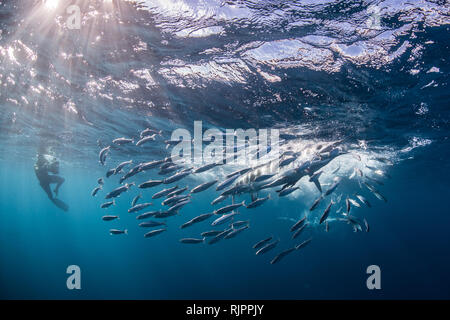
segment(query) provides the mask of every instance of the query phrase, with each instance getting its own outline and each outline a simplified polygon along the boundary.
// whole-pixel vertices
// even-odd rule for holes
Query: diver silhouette
[[[57,199],[58,193],[60,186],[64,183],[65,179],[59,175],[59,161],[54,157],[50,155],[46,154],[38,153],[37,160],[34,166],[35,173],[43,190],[47,193],[49,199],[59,208],[65,211],[69,209],[68,205],[59,199]],[[51,189],[50,184],[56,184],[54,191],[54,197]]]

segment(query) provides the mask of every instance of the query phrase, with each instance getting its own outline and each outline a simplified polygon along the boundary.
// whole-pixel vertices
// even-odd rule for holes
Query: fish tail
[[[124,233],[128,235],[128,230],[126,229],[125,228]]]

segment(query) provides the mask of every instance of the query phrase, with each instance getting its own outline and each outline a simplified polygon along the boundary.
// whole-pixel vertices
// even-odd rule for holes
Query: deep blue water
[[[85,21],[80,30],[68,30],[64,23],[65,1],[60,0],[55,11],[36,2],[0,1],[0,298],[67,299],[395,299],[450,299],[450,265],[449,156],[449,5],[443,1],[319,1],[245,1],[221,3],[216,1],[181,1],[170,7],[171,1],[144,1],[142,7],[125,1],[114,1],[112,7],[93,1],[90,7],[80,1]],[[134,187],[117,199],[117,205],[105,210],[99,208],[106,192],[118,186],[118,175],[108,179],[96,198],[90,193],[106,170],[125,160],[148,161],[168,156],[164,142],[177,127],[192,130],[193,121],[202,120],[205,128],[276,128],[299,137],[289,143],[294,149],[339,140],[348,152],[330,163],[323,176],[323,189],[330,185],[337,164],[342,184],[331,197],[340,204],[333,207],[330,218],[337,218],[346,197],[359,192],[369,199],[373,207],[351,208],[354,215],[369,222],[371,232],[353,232],[349,225],[331,219],[329,233],[316,221],[327,205],[323,203],[309,216],[310,226],[297,241],[291,241],[289,229],[295,220],[303,216],[319,193],[304,178],[299,184],[301,190],[283,199],[270,190],[272,199],[257,209],[240,209],[242,220],[250,220],[250,228],[236,237],[214,244],[186,245],[177,241],[184,237],[198,237],[201,232],[211,229],[209,220],[182,230],[178,227],[195,216],[212,211],[210,203],[218,194],[213,188],[198,195],[174,217],[167,218],[167,232],[146,240],[133,214],[126,212],[138,189]],[[33,169],[38,147],[44,145],[61,161],[61,175],[66,179],[58,196],[70,206],[68,213],[54,207],[40,187]],[[136,137],[146,127],[163,130],[162,136],[143,148],[131,146],[112,150],[104,167],[98,163],[98,151],[119,136]],[[388,202],[379,201],[350,174],[358,167],[368,176],[374,175],[365,165],[376,166],[390,174],[377,187]],[[255,256],[252,244],[271,235],[282,240],[276,249],[262,256]],[[66,267],[73,264],[81,267],[81,290],[66,289]],[[381,290],[366,289],[366,267],[374,264],[381,267]],[[212,178],[223,179],[221,168],[201,175],[191,175],[177,184],[193,187]],[[312,236],[312,243],[273,265],[268,262],[279,252]],[[161,177],[153,170],[129,179],[138,182]],[[380,13],[380,25],[366,24],[373,10]],[[120,215],[119,221],[105,222],[100,218],[106,213]],[[109,228],[128,229],[128,235],[110,236]],[[144,203],[162,186],[142,191]],[[386,157],[394,163],[386,166],[370,159]],[[249,194],[237,198],[249,202]]]

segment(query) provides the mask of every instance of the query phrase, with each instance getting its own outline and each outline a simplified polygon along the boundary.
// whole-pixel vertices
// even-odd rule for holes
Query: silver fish
[[[144,209],[154,204],[150,203],[144,203],[142,204],[138,204],[134,206],[129,209],[128,210],[129,213],[131,213],[139,211]]]
[[[159,211],[153,211],[149,212],[146,212],[137,216],[136,219],[140,220],[145,219],[149,217],[151,217],[159,213]]]
[[[335,181],[325,193],[325,196],[327,196],[331,194],[339,185],[340,184],[340,180],[336,180],[338,181]]]
[[[306,240],[299,244],[295,246],[295,249],[298,250],[304,247],[312,241],[312,238],[310,238]]]
[[[159,130],[159,131],[149,128],[144,129],[141,133],[140,131],[140,137],[142,138],[149,135],[160,135],[162,134],[162,130]]]
[[[134,183],[128,184],[128,183],[124,185],[115,189],[107,194],[105,197],[105,199],[108,199],[117,197],[124,192],[126,192],[130,187],[134,185]]]
[[[246,206],[247,209],[255,208],[261,205],[266,201],[270,199],[270,195],[266,195],[268,196],[263,198],[258,198],[253,201],[247,205]]]
[[[231,224],[230,226],[234,229],[240,227],[244,225],[248,225],[250,221],[251,220],[248,220],[244,221],[237,221]]]
[[[331,207],[334,203],[332,200],[325,210],[322,215],[320,219],[319,224],[320,224],[326,220],[330,212]]]
[[[207,164],[201,167],[197,168],[192,172],[194,173],[199,173],[207,171],[221,164],[217,163],[209,163],[211,164]]]
[[[155,160],[150,162],[142,163],[140,167],[141,170],[144,171],[155,168],[159,165],[165,162],[163,161],[165,160]]]
[[[166,195],[168,196],[165,197],[169,198],[174,197],[172,196],[178,195],[184,192],[189,188],[186,187],[176,190],[173,191]]]
[[[99,152],[99,161],[103,166],[105,163],[106,157],[110,149],[110,146],[108,146],[104,148]]]
[[[379,200],[383,200],[381,201],[387,202],[387,199],[381,194],[377,191],[373,191],[373,193]]]
[[[130,169],[124,176],[120,178],[119,182],[121,183],[125,180],[135,175],[141,171],[141,164],[138,164],[138,165]]]
[[[206,190],[216,183],[217,183],[217,180],[215,180],[201,184],[197,186],[191,190],[191,193],[198,193]]]
[[[190,203],[190,199],[188,199],[183,201],[177,202],[167,210],[168,212],[177,211],[187,204]]]
[[[240,176],[236,174],[232,176],[226,179],[226,180],[222,182],[217,186],[216,191],[219,191],[227,187],[233,183],[233,182]]]
[[[281,167],[289,165],[291,163],[296,160],[296,157],[291,157],[286,159],[285,159],[280,162],[279,165]]]
[[[313,211],[319,204],[323,197],[321,196],[317,199],[316,199],[310,208],[310,211]]]
[[[358,193],[356,196],[361,202],[365,204],[370,208],[371,206],[370,202],[364,197],[362,195],[358,195]]]
[[[123,230],[114,229],[110,229],[109,231],[111,235],[117,235],[124,234],[128,234],[128,233],[127,229]]]
[[[196,238],[184,238],[179,240],[181,243],[188,244],[195,244],[204,243],[205,239],[205,238],[200,239]]]
[[[298,237],[307,226],[308,225],[307,223],[303,225],[292,235],[292,239],[294,239]]]
[[[257,249],[263,246],[268,242],[274,238],[271,236],[258,242],[251,248],[256,249]]]
[[[266,245],[259,249],[256,253],[256,255],[261,255],[271,250],[276,247],[280,240],[277,240],[273,242]]]
[[[360,207],[360,205],[356,200],[349,198],[348,197],[348,202],[349,200],[350,204],[356,207]]]
[[[347,197],[345,201],[346,201],[346,210],[347,214],[350,213],[351,208],[351,204],[349,198]]]
[[[110,221],[114,220],[119,219],[119,216],[115,215],[106,215],[102,217],[102,220],[106,221]]]
[[[138,201],[138,200],[142,198],[142,194],[139,194],[133,198],[131,205],[132,207],[135,206]]]
[[[280,191],[278,194],[279,197],[282,197],[288,195],[293,192],[300,189],[298,188],[300,187],[291,187]]]
[[[163,183],[163,180],[149,180],[145,182],[140,184],[138,187],[142,189],[149,188],[156,186],[157,186]]]
[[[261,182],[271,178],[276,174],[265,174],[263,175],[257,176],[254,180],[254,182]]]
[[[136,146],[139,146],[145,143],[150,141],[154,141],[156,135],[154,134],[155,135],[146,136],[142,138],[138,141],[137,140]]]
[[[107,208],[111,206],[111,205],[115,205],[115,201],[114,200],[112,201],[101,204],[101,206],[99,207],[103,208]]]
[[[146,228],[159,226],[166,225],[166,223],[165,222],[149,221],[145,221],[147,222],[143,222],[138,225],[141,227],[142,227]]]
[[[92,196],[97,196],[95,195],[99,192],[98,191],[102,189],[102,186],[99,186],[94,189],[93,190],[91,193]]]
[[[200,215],[196,217],[195,217],[182,225],[180,228],[182,229],[192,225],[192,224],[196,223],[201,222],[209,218],[214,214],[212,213],[208,213]]]
[[[368,223],[366,219],[364,218],[363,220],[365,225],[366,231],[366,232],[370,232],[369,231],[370,228]]]
[[[281,259],[288,255],[290,253],[294,251],[295,251],[295,246],[294,248],[290,248],[286,250],[283,251],[273,258],[274,259],[270,261],[270,264],[274,264],[280,261],[281,261]]]
[[[233,230],[234,229],[230,228],[228,229],[227,229],[218,234],[209,241],[208,244],[213,244],[221,240],[229,233],[233,231]]]
[[[290,231],[292,232],[296,230],[304,224],[306,220],[306,216],[305,216],[299,220],[291,227]]]
[[[181,171],[165,179],[164,180],[164,184],[169,184],[178,181],[192,173],[189,171]]]
[[[135,141],[132,139],[121,137],[122,138],[117,138],[112,141],[113,143],[118,145],[122,145],[130,143],[132,143]]]
[[[201,233],[201,236],[205,238],[208,237],[216,236],[217,235],[221,233],[222,232],[224,231],[221,230],[211,230],[213,231],[208,231]]]
[[[127,161],[121,163],[115,168],[114,169],[114,175],[115,175],[122,171],[123,168],[128,165],[130,165],[134,162],[131,160]]]
[[[155,218],[161,219],[176,215],[178,214],[178,211],[174,210],[176,211],[159,211],[154,215],[152,216]]]
[[[225,234],[224,239],[229,239],[234,237],[243,231],[249,228],[249,227],[250,226],[246,225],[240,228],[235,229],[226,235]]]
[[[152,199],[155,199],[160,198],[167,195],[173,191],[175,191],[178,187],[179,186],[175,186],[173,187],[164,189],[156,193],[152,196]]]
[[[228,212],[232,211],[240,207],[245,205],[245,203],[243,200],[242,203],[234,204],[229,205],[221,208],[214,211],[214,214],[218,215],[220,214],[224,214]]]
[[[113,169],[109,169],[106,173],[106,177],[108,178],[115,173],[115,168],[111,168]]]
[[[157,235],[167,230],[166,228],[161,228],[163,229],[158,229],[147,232],[144,236],[145,238],[149,238]]]
[[[169,198],[168,198],[162,202],[162,205],[172,205],[178,202],[184,201],[190,198],[190,196],[188,195],[176,195]]]
[[[251,168],[244,168],[246,169],[241,169],[233,172],[227,175],[226,178],[230,178],[231,177],[237,175],[239,176],[244,174],[253,169]]]
[[[220,196],[212,201],[211,204],[212,205],[214,205],[219,203],[225,200],[225,198],[226,200],[228,196],[221,196],[223,195]]]
[[[233,212],[226,214],[224,214],[220,217],[213,221],[211,225],[213,226],[225,223],[226,222],[233,218],[234,216],[238,214],[237,212],[233,211]]]

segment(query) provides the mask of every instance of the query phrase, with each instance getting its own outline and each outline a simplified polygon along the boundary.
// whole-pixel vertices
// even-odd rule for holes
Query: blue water
[[[55,10],[44,7],[37,1],[28,6],[21,1],[0,1],[0,236],[0,298],[67,299],[115,298],[138,299],[450,299],[449,216],[450,147],[449,138],[449,6],[446,2],[362,1],[245,1],[221,3],[217,1],[178,1],[174,7],[171,1],[144,1],[141,7],[125,1],[113,1],[113,8],[98,2],[81,6],[85,21],[80,30],[69,30],[63,25],[65,1],[60,0]],[[316,220],[327,204],[323,203],[310,217],[311,227],[296,241],[290,240],[292,223],[305,214],[318,193],[305,179],[300,184],[301,191],[280,200],[272,190],[272,199],[257,209],[240,209],[242,220],[250,219],[250,228],[236,237],[214,244],[186,245],[177,241],[184,237],[198,237],[201,232],[211,229],[210,220],[182,230],[178,227],[194,216],[212,211],[210,203],[219,194],[211,189],[198,195],[176,216],[167,218],[167,232],[145,240],[143,229],[137,226],[136,215],[126,212],[138,189],[134,187],[117,199],[117,205],[106,210],[99,208],[106,192],[118,186],[118,177],[109,178],[96,198],[90,193],[106,170],[125,160],[148,161],[168,156],[164,142],[177,127],[192,130],[194,120],[202,120],[205,128],[273,128],[302,136],[291,144],[293,148],[339,140],[351,151],[331,163],[323,178],[324,188],[333,180],[331,172],[339,163],[343,183],[331,198],[342,201],[329,214],[334,219],[346,196],[359,192],[371,201],[372,207],[352,208],[352,213],[370,223],[370,232],[355,232],[345,223],[332,221],[328,234]],[[61,175],[66,179],[58,196],[71,207],[67,213],[52,205],[39,185],[33,170],[38,146],[46,145],[61,162]],[[164,135],[144,148],[124,147],[112,151],[104,168],[98,162],[99,150],[121,136],[136,137],[146,126],[161,129]],[[383,186],[375,185],[389,202],[380,201],[357,183],[359,177],[349,179],[354,167],[364,169],[364,175],[373,175],[364,165],[377,165],[391,176],[382,178]],[[252,244],[271,235],[281,240],[277,248],[264,256],[255,256]],[[366,267],[375,264],[381,267],[381,290],[366,289]],[[66,289],[66,267],[75,264],[81,267],[81,290]],[[275,266],[268,263],[277,253],[312,236],[313,240],[307,247],[292,253]],[[192,187],[213,178],[224,179],[221,169],[187,178],[178,183]],[[161,177],[153,170],[129,180],[138,182]],[[380,25],[367,25],[371,10],[380,11]],[[390,159],[394,164],[386,167],[370,159],[382,156]],[[106,213],[120,215],[119,221],[105,222],[100,218]],[[110,236],[109,228],[128,229],[128,235]],[[145,202],[158,188],[143,190]],[[238,197],[249,202],[248,194]],[[360,161],[348,154],[359,154]]]

